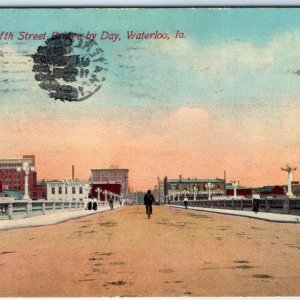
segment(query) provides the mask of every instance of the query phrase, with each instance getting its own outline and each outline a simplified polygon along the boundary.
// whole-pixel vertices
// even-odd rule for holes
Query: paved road
[[[117,210],[99,213],[63,223],[41,227],[25,228],[0,232],[0,296],[29,296],[33,297],[44,296],[82,297],[119,296],[282,296],[300,296],[300,267],[298,263],[300,251],[300,227],[296,224],[284,224],[199,211],[193,211],[167,207],[154,207],[154,215],[148,220],[143,206],[132,206]]]

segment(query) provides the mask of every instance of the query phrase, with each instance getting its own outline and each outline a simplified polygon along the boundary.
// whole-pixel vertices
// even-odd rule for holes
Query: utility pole
[[[224,195],[226,199],[227,190],[226,192],[226,170],[224,170]]]
[[[158,184],[158,200],[160,204],[161,200],[161,190],[160,192],[161,188],[160,184],[160,180],[159,176],[157,176]]]

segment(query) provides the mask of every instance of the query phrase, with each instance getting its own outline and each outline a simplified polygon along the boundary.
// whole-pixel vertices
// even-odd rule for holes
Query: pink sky
[[[81,179],[89,179],[91,168],[105,168],[112,164],[129,169],[129,184],[135,190],[143,190],[154,187],[157,176],[163,177],[176,178],[180,175],[184,177],[210,178],[223,177],[223,171],[227,170],[227,180],[239,180],[242,185],[249,186],[276,184],[286,184],[286,174],[279,169],[287,163],[296,166],[300,164],[299,154],[299,109],[296,105],[288,107],[276,107],[264,109],[246,106],[224,108],[213,106],[190,107],[184,106],[177,109],[165,109],[157,113],[140,109],[126,111],[116,108],[107,111],[109,118],[98,118],[94,116],[89,118],[79,117],[80,120],[57,117],[48,117],[20,118],[17,125],[13,119],[6,120],[9,131],[1,133],[0,137],[6,141],[8,146],[1,148],[0,155],[4,158],[20,157],[24,154],[35,154],[38,179],[71,179],[71,166],[75,164],[75,176]],[[295,171],[295,180],[299,176]]]

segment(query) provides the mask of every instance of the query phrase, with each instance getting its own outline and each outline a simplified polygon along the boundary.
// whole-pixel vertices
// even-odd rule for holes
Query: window
[[[69,193],[68,192],[68,190],[66,186],[65,188],[65,194]]]
[[[62,187],[59,187],[58,189],[58,193],[61,194],[62,194]]]
[[[75,187],[72,187],[72,194],[75,194],[76,192],[76,191]]]
[[[52,187],[52,194],[55,194],[55,187]]]
[[[82,194],[83,192],[83,188],[81,187],[79,187],[79,194]]]

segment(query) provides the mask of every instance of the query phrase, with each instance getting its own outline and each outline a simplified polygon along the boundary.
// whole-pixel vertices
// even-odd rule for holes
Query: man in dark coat
[[[152,205],[155,201],[154,196],[152,195],[150,190],[148,190],[144,197],[144,204],[146,207],[146,213],[149,217],[150,219],[150,215],[148,215],[148,211],[151,215],[152,213]]]

